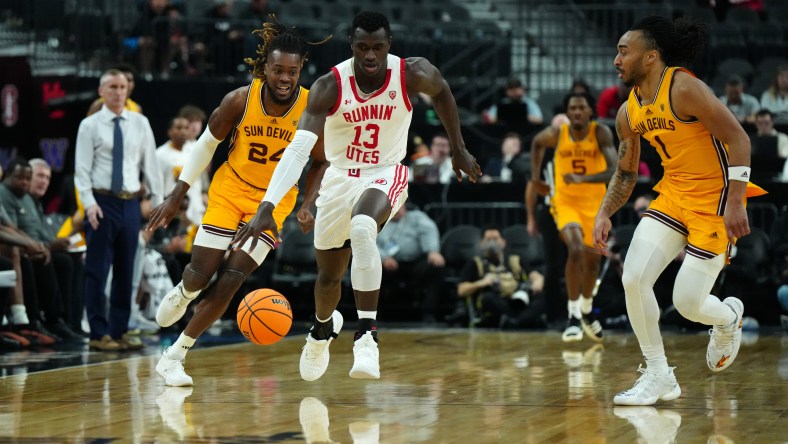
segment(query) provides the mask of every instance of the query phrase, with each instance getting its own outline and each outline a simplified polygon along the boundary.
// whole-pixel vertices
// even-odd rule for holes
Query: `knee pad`
[[[356,215],[351,219],[350,236],[353,258],[353,263],[363,271],[372,267],[372,262],[376,259],[380,263],[380,257],[376,242],[377,232],[377,222],[372,218],[365,215]]]
[[[379,289],[382,276],[382,266],[379,251],[376,244],[377,230],[377,222],[372,218],[365,215],[356,215],[351,220],[350,236],[353,255],[351,270],[351,282],[354,289],[361,291],[371,291]]]

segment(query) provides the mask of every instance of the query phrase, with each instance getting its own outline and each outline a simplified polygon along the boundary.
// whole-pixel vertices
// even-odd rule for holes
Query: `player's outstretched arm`
[[[466,173],[471,181],[475,183],[482,174],[481,169],[474,156],[467,151],[462,137],[457,106],[450,87],[437,68],[424,58],[415,57],[406,59],[406,81],[409,92],[424,93],[432,98],[434,108],[448,135],[452,150],[452,160],[453,168],[458,180],[462,181],[462,172]]]
[[[640,155],[640,138],[629,126],[625,102],[619,109],[616,119],[616,129],[619,139],[618,163],[617,168],[608,186],[607,191],[596,217],[594,231],[594,239],[597,249],[604,254],[607,254],[607,238],[612,225],[610,217],[627,202],[635,186],[637,180]]]
[[[196,142],[191,156],[187,158],[178,180],[171,194],[159,205],[152,210],[146,230],[151,231],[167,226],[179,211],[182,202],[192,183],[199,178],[212,159],[218,145],[238,122],[243,115],[247,98],[249,86],[245,86],[232,91],[225,96],[219,106],[212,112],[205,131]]]
[[[242,229],[238,230],[232,242],[236,249],[240,248],[251,237],[250,251],[254,249],[261,233],[265,231],[270,231],[275,239],[279,240],[279,233],[273,215],[273,211],[277,204],[297,182],[310,156],[317,158],[318,162],[325,162],[325,154],[320,143],[320,157],[314,156],[313,149],[322,138],[325,121],[328,114],[338,99],[338,89],[332,73],[328,73],[315,81],[310,90],[306,108],[299,120],[298,128],[293,139],[286,149],[273,174],[263,200],[258,207],[256,214]],[[317,187],[315,182],[312,186]]]

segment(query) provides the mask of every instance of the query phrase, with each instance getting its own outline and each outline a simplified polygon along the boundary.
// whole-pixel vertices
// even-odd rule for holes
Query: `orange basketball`
[[[239,305],[237,313],[237,323],[240,330],[247,339],[255,344],[264,345],[272,344],[285,337],[292,325],[292,313],[290,303],[281,293],[271,289],[258,289],[247,294]]]

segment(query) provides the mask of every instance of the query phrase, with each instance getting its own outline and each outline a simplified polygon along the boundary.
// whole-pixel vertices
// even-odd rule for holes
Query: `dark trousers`
[[[28,316],[31,322],[40,321],[47,323],[54,323],[63,318],[63,303],[54,262],[54,255],[52,261],[46,263],[42,260],[31,260],[23,256],[20,261],[22,274],[24,299]]]
[[[544,293],[547,305],[547,314],[549,321],[567,318],[566,304],[567,300],[561,278],[564,274],[566,258],[566,247],[562,241],[553,217],[548,206],[540,204],[537,209],[537,224],[542,237],[545,259],[545,274]]]
[[[117,340],[126,332],[130,315],[133,266],[141,227],[140,202],[136,199],[124,200],[109,196],[97,194],[95,198],[105,217],[99,221],[99,227],[94,230],[86,220],[86,236],[87,246],[85,262],[84,288],[85,304],[90,330],[90,339],[99,339],[106,334]],[[113,270],[113,275],[109,306],[109,312],[107,316],[105,289],[110,265]]]

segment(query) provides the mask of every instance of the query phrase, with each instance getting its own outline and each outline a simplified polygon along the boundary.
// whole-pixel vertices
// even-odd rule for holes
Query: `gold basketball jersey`
[[[246,104],[245,112],[239,124],[235,127],[231,138],[228,159],[228,165],[241,180],[257,188],[265,189],[270,180],[272,175],[286,148],[293,138],[301,115],[307,104],[308,90],[300,86],[296,93],[298,97],[289,110],[280,117],[268,116],[263,107],[262,101],[264,82],[260,79],[255,79],[250,86]]]
[[[603,172],[607,169],[607,163],[597,141],[597,123],[592,120],[587,137],[581,140],[573,140],[568,124],[563,124],[560,129],[559,138],[554,157],[555,185],[555,197],[560,200],[571,199],[588,199],[593,196],[599,196],[600,203],[605,194],[607,186],[603,183],[577,183],[567,184],[562,177],[566,174],[593,175]]]
[[[696,119],[685,121],[678,118],[672,111],[670,99],[671,86],[675,72],[680,70],[694,76],[689,70],[675,67],[666,67],[664,71],[653,102],[648,105],[640,105],[639,88],[635,87],[630,94],[626,108],[628,121],[632,130],[647,139],[660,155],[664,169],[664,176],[653,189],[676,202],[680,207],[703,213],[720,215],[724,212],[727,196],[728,147],[713,137],[705,127]]]

